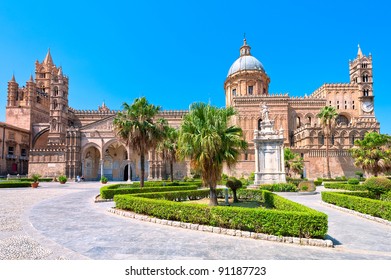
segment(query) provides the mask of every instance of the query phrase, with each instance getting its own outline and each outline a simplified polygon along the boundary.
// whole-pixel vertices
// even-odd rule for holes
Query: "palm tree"
[[[384,134],[380,134],[376,132],[369,132],[371,133],[366,133],[363,140],[355,140],[355,146],[351,150],[351,154],[355,161],[354,164],[359,167],[377,177],[379,173],[384,172],[389,172],[391,169],[391,136]]]
[[[301,174],[303,173],[304,165],[304,161],[302,157],[298,154],[294,152],[289,148],[284,148],[284,162],[287,175],[290,177],[290,173],[291,171],[297,174]]]
[[[330,166],[329,161],[329,141],[331,132],[336,118],[337,118],[338,114],[335,108],[335,107],[330,106],[326,106],[321,109],[321,110],[317,115],[317,116],[320,120],[324,131],[326,143],[326,176],[327,178],[331,178]]]
[[[164,137],[162,141],[158,143],[157,150],[159,150],[162,154],[162,158],[164,161],[168,161],[170,164],[170,178],[172,183],[173,181],[173,164],[176,160],[176,158],[178,139],[179,133],[178,129],[176,129],[165,124],[164,129]]]
[[[190,107],[190,112],[185,116],[180,129],[178,145],[178,154],[181,159],[190,158],[190,163],[192,168],[200,172],[204,186],[208,186],[210,190],[210,205],[217,205],[216,186],[221,177],[224,161],[230,169],[236,163],[241,152],[246,150],[248,144],[243,139],[242,129],[234,125],[230,125],[230,120],[237,112],[232,108],[218,108],[209,104],[201,103],[193,103]]]
[[[154,123],[154,118],[160,110],[160,106],[156,106],[148,103],[147,99],[144,97],[134,99],[134,103],[130,105],[125,102],[123,104],[123,110],[116,115],[113,122],[117,136],[123,141],[125,142],[128,147],[128,158],[130,158],[130,150],[132,149],[140,155],[140,167],[141,171],[140,186],[144,187],[145,167],[145,156],[149,150],[155,148],[157,144],[162,138],[163,134],[162,129],[162,125],[160,125],[163,121],[159,120]]]

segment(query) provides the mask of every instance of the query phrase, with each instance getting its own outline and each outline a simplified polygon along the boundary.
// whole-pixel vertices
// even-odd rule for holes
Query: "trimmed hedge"
[[[291,183],[276,183],[272,184],[263,184],[259,186],[259,189],[263,190],[267,190],[273,192],[297,192],[298,190],[297,186],[295,184]]]
[[[14,188],[27,187],[31,187],[31,183],[29,182],[11,181],[1,181],[0,184],[0,188]]]
[[[357,184],[339,183],[325,183],[324,186],[325,188],[330,189],[338,189],[354,191],[364,191],[368,189],[362,184]]]
[[[356,178],[349,178],[347,182],[349,184],[354,185],[358,185],[360,182],[360,180]]]
[[[173,186],[161,186],[163,185],[152,187],[148,186],[143,188],[140,188],[138,184],[138,186],[134,184],[130,185],[131,184],[112,184],[114,185],[109,185],[101,188],[100,190],[100,194],[102,199],[112,199],[115,195],[120,194],[134,194],[138,193],[159,192],[171,191],[186,190],[194,190],[198,188],[199,187],[195,185]]]
[[[186,199],[208,197],[209,195],[209,189],[176,192],[142,193],[135,195],[116,195],[114,199],[116,203],[116,207],[120,209],[129,210],[142,214],[150,215],[162,219],[166,219],[199,224],[270,234],[282,236],[313,237],[318,237],[323,238],[327,231],[327,215],[304,206],[290,201],[268,191],[260,190],[246,190],[242,189],[238,190],[238,195],[242,198],[255,198],[268,205],[274,209],[256,208],[249,208],[216,206],[212,207],[205,205],[175,202],[170,200],[176,200],[181,201]],[[217,189],[218,195],[222,195],[222,189]]]
[[[334,192],[322,192],[322,200],[328,203],[356,211],[376,217],[379,217],[391,221],[391,202],[385,201],[376,200],[376,199],[367,198],[371,194],[364,192],[360,193]]]

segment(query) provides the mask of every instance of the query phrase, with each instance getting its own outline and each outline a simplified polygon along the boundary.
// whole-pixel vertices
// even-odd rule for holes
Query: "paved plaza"
[[[113,206],[114,202],[94,203],[94,199],[102,185],[98,182],[72,183],[63,185],[56,183],[40,183],[40,188],[0,189],[0,259],[40,259],[44,260],[63,259],[77,260],[92,259],[124,260],[128,259],[193,260],[223,260],[227,259],[252,260],[262,259],[271,260],[299,260],[378,259],[391,259],[391,226],[362,218],[330,207],[321,203],[320,195],[300,195],[286,192],[283,196],[328,214],[329,224],[328,238],[336,244],[335,248],[326,248],[303,246],[202,232],[150,223],[111,214],[106,210]]]

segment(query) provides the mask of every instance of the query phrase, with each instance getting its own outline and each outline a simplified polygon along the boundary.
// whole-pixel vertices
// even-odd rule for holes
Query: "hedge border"
[[[365,214],[391,221],[391,202],[375,200],[364,196],[369,196],[369,194],[364,192],[360,193],[336,192],[322,192],[322,201],[341,207],[356,211]]]
[[[14,188],[31,187],[31,182],[24,182],[8,181],[3,181],[5,182],[0,182],[0,188]]]
[[[189,223],[200,224],[237,230],[253,231],[257,233],[261,233],[282,236],[289,236],[315,238],[319,237],[324,238],[328,229],[327,215],[279,196],[268,191],[256,190],[245,190],[247,197],[250,195],[254,198],[261,198],[266,205],[273,206],[278,209],[254,209],[235,207],[225,207],[217,206],[211,207],[206,205],[190,204],[186,204],[165,200],[168,199],[179,201],[185,200],[191,197],[209,197],[209,189],[205,190],[150,193],[142,193],[135,195],[116,195],[114,199],[117,208],[124,210],[129,210],[141,214],[150,215],[160,219],[172,220]],[[244,194],[242,190],[237,194],[242,198]],[[222,189],[219,190],[221,194]]]
[[[120,194],[134,194],[139,193],[158,192],[165,191],[186,190],[193,190],[198,188],[198,186],[196,185],[188,185],[188,184],[180,186],[164,186],[148,187],[140,188],[140,187],[136,185],[125,184],[119,183],[121,184],[114,184],[102,187],[100,190],[101,199],[103,200],[112,199],[115,195]],[[121,188],[119,187],[130,186],[127,188]]]
[[[279,242],[284,243],[291,244],[312,246],[333,248],[335,246],[331,240],[316,239],[310,238],[289,237],[283,236],[284,237],[261,233],[223,228],[197,224],[180,222],[171,220],[161,219],[128,211],[113,208],[109,208],[108,212],[124,217],[136,219],[142,221],[154,223],[167,226],[179,227],[180,228],[192,230],[196,230],[200,231],[239,237],[244,238],[250,238],[259,240]]]
[[[362,184],[357,184],[339,183],[324,183],[324,187],[327,189],[337,189],[355,191],[365,191],[366,189],[366,187]]]

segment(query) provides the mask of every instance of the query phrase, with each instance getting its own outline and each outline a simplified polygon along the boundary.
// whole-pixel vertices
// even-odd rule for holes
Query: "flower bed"
[[[141,214],[151,215],[157,218],[212,226],[270,234],[281,236],[290,236],[312,238],[324,238],[327,231],[327,215],[281,197],[268,191],[260,190],[238,190],[239,199],[248,198],[259,200],[268,207],[273,209],[257,208],[248,208],[216,206],[212,207],[206,205],[182,203],[176,202],[179,201],[209,197],[209,189],[199,190],[151,193],[140,193],[136,195],[116,195],[114,198],[117,208],[132,211]],[[217,189],[218,195],[222,196],[223,190]]]

